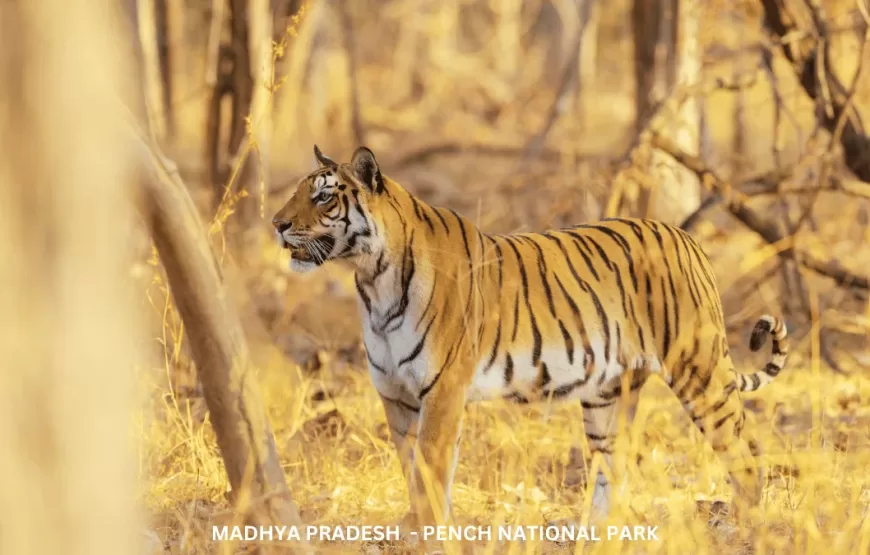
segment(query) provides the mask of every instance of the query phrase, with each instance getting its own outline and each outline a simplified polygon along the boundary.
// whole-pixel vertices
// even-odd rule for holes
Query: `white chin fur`
[[[315,269],[319,266],[313,262],[305,261],[301,261],[291,258],[289,265],[290,270],[297,273],[305,273]]]

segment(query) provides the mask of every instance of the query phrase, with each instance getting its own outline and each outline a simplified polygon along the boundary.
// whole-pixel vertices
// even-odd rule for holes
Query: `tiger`
[[[317,169],[299,181],[289,199],[271,220],[280,246],[290,251],[290,270],[302,274],[333,260],[353,270],[369,374],[378,393],[410,493],[410,522],[420,525],[445,522],[450,513],[451,493],[465,406],[470,402],[501,397],[519,403],[580,400],[588,449],[601,463],[592,485],[591,510],[599,519],[608,516],[612,489],[604,468],[612,469],[618,416],[623,409],[631,418],[642,386],[652,374],[662,378],[727,467],[736,499],[757,506],[765,483],[759,447],[748,428],[740,394],[756,391],[772,382],[784,367],[788,351],[787,327],[780,318],[763,314],[752,329],[749,347],[757,352],[772,335],[772,356],[760,372],[736,373],[728,348],[722,305],[710,261],[697,242],[680,228],[652,219],[609,218],[560,229],[508,234],[486,233],[452,209],[430,205],[381,172],[373,151],[362,145],[354,151],[350,163],[337,163],[314,146]]]

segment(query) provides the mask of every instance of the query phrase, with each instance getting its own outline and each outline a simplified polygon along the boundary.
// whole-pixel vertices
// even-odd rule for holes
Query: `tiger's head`
[[[297,272],[307,272],[330,260],[345,260],[358,263],[360,258],[370,256],[377,246],[378,237],[373,234],[374,225],[369,208],[385,188],[384,181],[372,151],[365,147],[360,147],[355,151],[349,164],[339,164],[323,154],[315,144],[314,152],[319,168],[299,181],[290,199],[275,215],[272,221],[280,246],[291,251],[290,269]]]

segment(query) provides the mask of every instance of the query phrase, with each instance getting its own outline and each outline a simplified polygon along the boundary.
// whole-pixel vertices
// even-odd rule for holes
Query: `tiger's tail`
[[[769,361],[762,370],[748,374],[738,374],[738,389],[742,392],[752,392],[762,388],[774,380],[779,373],[783,370],[789,350],[786,325],[781,319],[768,315],[763,315],[757,322],[751,334],[750,347],[751,351],[758,351],[765,343],[768,335],[773,335],[772,355]]]

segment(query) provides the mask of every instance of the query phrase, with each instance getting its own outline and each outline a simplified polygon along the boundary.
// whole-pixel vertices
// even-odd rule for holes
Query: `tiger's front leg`
[[[457,460],[460,435],[465,403],[465,385],[457,383],[450,375],[450,368],[443,370],[446,374],[425,394],[422,404],[417,442],[412,467],[412,475],[409,483],[411,507],[417,526],[435,525],[446,520],[449,514],[452,483]]]
[[[396,448],[402,471],[406,481],[410,486],[411,470],[414,449],[417,439],[419,423],[420,403],[407,392],[399,390],[389,392],[391,394],[379,393],[381,398],[392,440]]]

